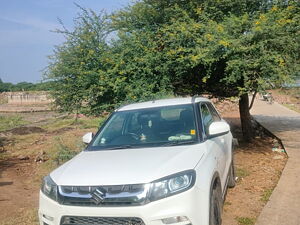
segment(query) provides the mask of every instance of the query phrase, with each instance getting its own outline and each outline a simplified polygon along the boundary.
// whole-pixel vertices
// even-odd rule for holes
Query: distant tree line
[[[39,83],[21,82],[14,84],[7,82],[3,82],[0,77],[0,92],[5,92],[24,91],[49,91],[51,90],[53,85],[53,81],[51,81],[43,82]]]
[[[56,103],[60,110],[71,112],[75,111],[90,114],[99,114],[105,110],[109,111],[121,104],[156,98],[169,95],[199,95],[207,93],[220,98],[234,96],[239,98],[239,104],[243,133],[246,140],[250,141],[253,136],[249,106],[248,93],[263,91],[271,86],[280,86],[285,83],[291,83],[295,78],[300,66],[300,0],[283,1],[279,0],[164,0],[141,0],[109,15],[102,12],[98,13],[78,6],[81,10],[74,19],[74,29],[70,30],[62,24],[62,29],[56,31],[65,36],[65,42],[55,48],[46,73],[46,77],[53,82],[53,95]]]

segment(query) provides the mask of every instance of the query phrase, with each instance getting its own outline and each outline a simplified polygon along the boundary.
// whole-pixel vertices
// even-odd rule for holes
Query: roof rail
[[[192,103],[195,103],[196,98],[202,97],[198,95],[194,95],[192,98]]]

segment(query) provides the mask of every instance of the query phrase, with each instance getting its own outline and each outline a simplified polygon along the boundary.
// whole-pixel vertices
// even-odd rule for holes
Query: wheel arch
[[[222,222],[223,201],[222,196],[222,190],[220,177],[218,173],[216,171],[213,176],[211,181],[209,201],[209,224],[212,224],[212,221],[213,217],[211,217],[211,213],[212,207],[211,205],[214,198],[215,197],[213,197],[216,192],[217,191],[219,198],[219,208],[218,212],[219,210],[218,216],[219,214],[217,221],[218,221],[217,224],[221,224]],[[213,224],[215,224],[214,222]],[[214,206],[213,207],[214,209]],[[214,212],[213,213],[214,215]]]
[[[212,176],[210,188],[210,194],[211,194],[213,189],[215,189],[218,185],[221,190],[222,192],[221,181],[220,176],[218,172],[216,170],[213,176]]]

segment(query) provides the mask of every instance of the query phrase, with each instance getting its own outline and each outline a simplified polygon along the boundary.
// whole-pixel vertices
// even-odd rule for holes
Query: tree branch
[[[255,91],[252,97],[251,103],[250,104],[249,109],[250,111],[252,107],[257,93],[257,91]]]

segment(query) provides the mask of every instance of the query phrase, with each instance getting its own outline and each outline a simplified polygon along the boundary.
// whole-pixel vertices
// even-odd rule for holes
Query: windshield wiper
[[[129,145],[121,145],[119,146],[115,146],[104,148],[108,150],[125,149],[128,148],[132,148],[135,146]]]
[[[182,145],[186,145],[195,143],[195,141],[194,140],[184,141],[176,140],[178,141],[172,141],[165,144],[162,146],[171,146]]]

